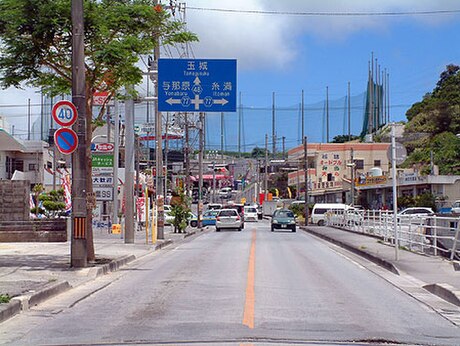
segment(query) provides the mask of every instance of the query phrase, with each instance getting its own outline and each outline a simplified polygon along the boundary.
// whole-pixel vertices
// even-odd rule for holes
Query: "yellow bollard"
[[[121,224],[112,224],[112,234],[121,234]]]
[[[155,202],[153,202],[152,209],[152,244],[155,244],[157,240],[157,235],[156,220],[157,222],[155,215],[155,208],[156,210]]]

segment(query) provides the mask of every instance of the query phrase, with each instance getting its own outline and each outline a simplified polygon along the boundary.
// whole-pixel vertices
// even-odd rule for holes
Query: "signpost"
[[[236,112],[236,70],[237,64],[235,59],[159,59],[158,64],[158,111],[167,111],[200,112]]]
[[[76,133],[72,129],[68,128],[61,128],[56,130],[54,134],[54,141],[59,151],[64,154],[69,154],[73,153],[76,149],[78,145],[78,138]]]

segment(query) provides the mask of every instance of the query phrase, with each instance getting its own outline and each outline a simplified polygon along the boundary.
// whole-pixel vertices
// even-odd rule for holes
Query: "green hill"
[[[442,73],[436,86],[431,93],[426,94],[421,101],[414,104],[406,113],[408,121],[405,127],[405,144],[409,155],[404,165],[405,167],[420,166],[422,173],[429,173],[431,151],[433,155],[434,164],[438,166],[440,174],[460,174],[460,138],[456,137],[460,134],[460,67],[455,65],[448,65]]]

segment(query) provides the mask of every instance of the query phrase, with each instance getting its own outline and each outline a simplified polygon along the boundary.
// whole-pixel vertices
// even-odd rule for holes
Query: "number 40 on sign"
[[[77,119],[78,114],[75,105],[71,102],[66,100],[62,100],[53,105],[52,111],[52,116],[56,123],[61,126],[65,127],[69,127],[73,125]]]

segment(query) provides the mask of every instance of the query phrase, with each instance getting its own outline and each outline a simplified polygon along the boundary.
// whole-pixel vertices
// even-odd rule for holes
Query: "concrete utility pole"
[[[354,206],[355,202],[355,179],[354,175],[355,171],[354,154],[354,151],[352,147],[351,150],[351,161],[350,165],[351,169],[351,205]]]
[[[224,114],[225,113],[221,112],[221,146],[221,160],[223,164],[224,162]]]
[[[198,215],[198,227],[201,228],[202,226],[202,206],[203,180],[203,165],[204,143],[204,113],[200,111],[199,116],[199,170],[198,203],[197,213]]]
[[[268,199],[268,134],[266,134],[265,137],[265,158],[264,185],[264,201],[267,201]]]
[[[125,101],[125,185],[124,189],[125,207],[125,232],[124,243],[134,243],[134,140],[135,142],[134,133],[134,101],[131,95],[132,89],[131,85],[126,91],[128,95]]]
[[[302,90],[301,107],[301,138],[303,139],[305,135],[304,134],[304,130],[305,126],[304,121],[304,90]]]
[[[71,266],[78,268],[87,267],[87,231],[92,231],[86,229],[87,208],[86,193],[86,130],[86,104],[85,81],[84,49],[83,0],[72,0],[71,8],[72,18],[72,100],[77,109],[78,115],[77,121],[73,128],[77,134],[79,143],[77,149],[72,155],[72,186],[71,188],[72,200]]]
[[[156,182],[155,186],[158,209],[157,216],[157,239],[164,239],[164,204],[163,181],[163,168],[162,135],[162,116],[158,109],[158,97],[159,93],[158,78],[158,72],[155,77],[156,78],[155,89],[155,95],[156,97],[154,101],[155,111],[155,126],[156,148]],[[158,37],[159,33],[155,31],[156,39],[156,44],[154,50],[154,62],[155,70],[158,70],[158,62],[160,55],[160,45]],[[154,4],[158,4],[157,0]]]
[[[190,187],[190,166],[189,145],[189,133],[188,118],[188,114],[186,111],[184,116],[185,122],[185,151],[185,196],[190,197],[189,193]]]
[[[113,215],[113,219],[112,223],[118,224],[118,178],[119,156],[119,106],[118,101],[115,97],[114,104],[114,172],[113,174],[114,188]]]
[[[308,140],[306,135],[304,138],[304,169],[305,189],[305,225],[308,225],[309,214],[308,201],[309,192],[308,187],[308,159],[307,142]]]
[[[393,221],[394,231],[395,253],[395,261],[399,260],[399,237],[398,233],[397,212],[397,193],[396,170],[396,155],[395,132],[395,127],[393,122],[391,125],[391,129],[392,161],[392,181],[393,203]]]
[[[273,143],[272,144],[272,157],[275,158],[276,150],[276,129],[275,110],[275,92],[273,92],[272,97],[272,139]]]
[[[327,85],[326,90],[326,143],[329,143],[329,90]]]

